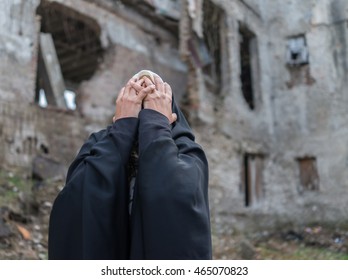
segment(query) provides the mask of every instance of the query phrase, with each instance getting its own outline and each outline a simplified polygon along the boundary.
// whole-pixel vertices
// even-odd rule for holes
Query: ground
[[[48,235],[48,224],[51,207],[54,199],[63,186],[64,182],[59,180],[36,181],[13,170],[0,170],[0,259],[47,259]],[[231,235],[213,236],[214,259],[294,259],[298,260],[307,259],[335,260],[348,259],[348,228],[328,227],[321,225],[310,225],[295,229],[290,228],[279,230],[272,230],[249,233],[251,234],[235,233]]]

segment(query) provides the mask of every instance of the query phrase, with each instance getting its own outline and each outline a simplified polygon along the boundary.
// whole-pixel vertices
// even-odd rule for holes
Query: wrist
[[[116,110],[116,113],[113,118],[113,122],[114,122],[120,119],[127,118],[138,118],[141,108],[136,108],[136,110],[128,110],[125,112],[121,112],[118,114]]]

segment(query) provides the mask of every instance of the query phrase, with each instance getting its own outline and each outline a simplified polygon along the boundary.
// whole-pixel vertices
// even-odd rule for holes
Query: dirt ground
[[[219,236],[219,242],[215,242],[214,251],[214,257],[217,259],[249,259],[272,260],[348,260],[348,229],[334,229],[318,225],[313,227],[305,227],[299,230],[288,229],[283,231],[273,231],[254,233],[253,237],[246,238],[241,233],[233,236]]]
[[[36,181],[12,171],[0,170],[0,259],[47,259],[48,239],[48,224],[50,211],[55,197],[62,188],[64,183],[62,180]],[[337,260],[348,259],[348,228],[331,228],[320,225],[312,225],[297,229],[288,228],[281,231],[271,231],[255,232],[247,236],[239,233],[228,236],[213,236],[214,259],[308,259]]]
[[[48,228],[49,216],[53,202],[57,194],[62,188],[64,184],[62,180],[40,182],[20,175],[18,173],[6,171],[0,171],[0,259],[47,259],[48,237]]]

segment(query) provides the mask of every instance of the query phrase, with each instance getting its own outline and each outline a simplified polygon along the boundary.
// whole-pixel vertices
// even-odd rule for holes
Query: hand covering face
[[[90,136],[69,168],[65,187],[55,200],[50,218],[49,241],[49,259],[211,259],[211,241],[208,196],[208,164],[203,150],[195,141],[194,136],[184,116],[173,99],[171,108],[178,118],[171,124],[165,115],[153,109],[142,109],[137,117],[127,117],[118,119],[110,126]],[[134,184],[134,193],[131,216],[128,209],[130,178],[129,162],[132,149],[137,141],[139,146],[136,172]]]

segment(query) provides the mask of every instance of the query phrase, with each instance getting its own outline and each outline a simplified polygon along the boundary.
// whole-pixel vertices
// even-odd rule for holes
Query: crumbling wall
[[[10,102],[0,102],[0,114],[1,118],[0,131],[1,165],[4,167],[19,167],[31,175],[32,169],[32,162],[35,157],[40,156],[50,158],[66,166],[69,164],[77,153],[86,136],[83,124],[75,112],[68,113],[62,110],[56,109],[44,109],[32,104],[18,104]]]
[[[347,128],[342,124],[347,122],[347,110],[343,109],[343,104],[347,104],[346,85],[347,67],[347,31],[348,7],[346,1],[328,1],[300,3],[296,1],[290,1],[286,4],[276,5],[269,0],[268,10],[265,14],[269,31],[269,41],[271,53],[270,62],[273,68],[271,93],[272,97],[272,109],[274,117],[274,162],[269,174],[269,188],[272,193],[278,193],[277,197],[284,203],[283,212],[284,217],[290,217],[297,222],[314,221],[347,222],[347,211],[346,206],[348,198],[344,191],[347,187]],[[318,191],[299,192],[300,174],[297,158],[316,157],[320,184]],[[305,37],[309,55],[309,62],[305,65],[290,66],[284,59],[284,51],[287,41],[294,36],[301,35]],[[276,169],[282,169],[283,177],[288,179],[283,182],[276,178]],[[277,211],[281,208],[273,204],[270,211]],[[303,78],[294,80],[294,73]],[[276,188],[284,189],[283,193],[278,192]]]
[[[79,94],[78,100],[80,109],[83,115],[88,119],[95,122],[105,123],[111,119],[114,111],[114,102],[119,90],[128,80],[135,73],[141,69],[148,68],[160,73],[173,87],[174,91],[179,99],[185,90],[186,78],[186,66],[179,60],[177,51],[175,47],[179,40],[171,33],[151,22],[150,19],[135,13],[135,11],[123,5],[113,5],[109,11],[92,3],[87,3],[84,1],[59,1],[68,7],[72,8],[79,7],[79,12],[95,20],[99,25],[101,29],[101,38],[103,46],[106,51],[103,61],[93,78],[81,84],[78,90]]]
[[[347,103],[347,27],[347,3],[343,1],[298,2],[252,1],[236,0],[232,1],[214,0],[210,1],[224,11],[225,24],[221,47],[227,50],[223,55],[228,64],[223,70],[227,70],[227,76],[223,77],[220,91],[214,94],[207,89],[207,82],[202,79],[204,68],[193,65],[191,57],[196,55],[188,47],[189,40],[199,35],[196,20],[190,13],[190,4],[201,2],[187,0],[182,12],[181,27],[181,53],[191,68],[189,77],[190,85],[188,100],[193,99],[193,106],[197,113],[193,115],[198,138],[207,152],[210,165],[210,190],[213,230],[220,234],[228,234],[234,231],[288,224],[301,225],[320,222],[333,224],[347,223],[347,207],[348,197],[345,191],[347,187],[347,128],[343,125],[347,120],[347,110],[343,109]],[[253,94],[252,105],[243,91],[244,84],[242,75],[245,70],[252,72]],[[244,69],[241,60],[243,40],[250,40],[247,55],[253,57],[247,67],[257,69]],[[298,41],[305,43],[305,50],[296,50],[299,45]],[[245,190],[248,185],[258,190]],[[251,195],[255,195],[254,200],[249,201]]]
[[[181,35],[183,40],[181,44],[181,54],[192,67],[190,79],[189,99],[196,101],[190,104],[198,112],[191,117],[197,132],[197,136],[207,153],[210,165],[210,183],[211,215],[213,222],[213,232],[220,234],[230,233],[237,228],[242,229],[252,225],[253,215],[258,212],[260,208],[257,203],[251,207],[245,207],[245,194],[242,185],[242,171],[244,154],[253,154],[262,156],[266,169],[272,148],[272,136],[273,130],[269,91],[270,84],[261,73],[268,71],[267,66],[268,55],[265,51],[266,46],[265,28],[260,14],[257,9],[252,9],[250,5],[239,1],[211,1],[212,4],[223,10],[223,19],[220,25],[221,63],[221,83],[219,92],[212,92],[204,78],[204,67],[195,67],[191,57],[193,53],[188,46],[188,40],[198,35],[193,22],[198,19],[190,15],[188,1],[181,20]],[[241,24],[247,25],[256,35],[258,42],[257,56],[259,69],[254,81],[258,80],[256,90],[258,95],[254,110],[250,109],[242,93],[240,77],[241,72],[239,28]],[[202,18],[201,23],[208,13],[201,5]]]
[[[163,28],[162,28],[145,16],[137,13],[132,6],[128,7],[121,3],[116,4],[109,1],[83,1],[56,1],[69,8],[78,10],[83,15],[92,19],[99,25],[101,32],[100,37],[102,45],[105,51],[103,59],[93,77],[89,80],[82,83],[77,90],[78,94],[78,99],[77,99],[79,110],[87,122],[103,124],[108,123],[111,119],[114,112],[114,103],[119,90],[128,80],[132,75],[141,69],[149,68],[156,72],[158,72],[171,84],[178,99],[182,96],[185,90],[186,78],[186,67],[179,59],[177,49],[178,39],[175,35]],[[96,130],[96,125],[92,128]],[[54,3],[55,1],[47,1]]]
[[[38,22],[35,16],[35,10],[40,0],[16,1],[9,1],[5,0],[0,2],[0,93],[0,99],[16,102],[21,101],[27,103],[34,101],[34,95],[37,59],[37,40]]]
[[[177,49],[178,37],[176,32],[177,20],[169,17],[175,16],[175,11],[165,15],[156,12],[156,3],[150,3],[147,10],[138,10],[136,5],[127,5],[118,1],[108,1],[35,0],[19,1],[2,1],[0,5],[0,44],[0,55],[1,59],[0,72],[0,112],[1,116],[0,135],[1,166],[21,167],[30,173],[32,168],[31,164],[37,156],[44,156],[61,163],[67,167],[76,154],[78,149],[91,132],[104,128],[111,123],[115,108],[115,101],[119,90],[133,74],[142,69],[150,69],[161,74],[164,79],[172,86],[176,99],[180,100],[186,89],[186,65],[180,61]],[[67,89],[73,88],[76,94],[77,109],[73,111],[63,107],[58,108],[55,104],[48,104],[48,108],[42,108],[37,104],[40,81],[38,81],[39,36],[40,32],[52,33],[55,46],[59,62],[61,66],[62,76]],[[98,65],[89,77],[67,74],[66,66],[73,68],[77,60],[72,56],[85,55],[87,49],[79,52],[79,48],[87,47],[92,38],[96,47],[101,47],[102,54],[98,59]],[[58,36],[70,37],[79,28],[86,30],[86,40],[69,45]],[[55,15],[57,21],[49,26],[45,17],[45,8],[48,16]],[[82,65],[87,58],[78,60],[79,71],[84,72]],[[98,38],[98,42],[93,38],[88,36],[94,29]],[[146,12],[153,13],[154,17],[149,17]],[[95,50],[91,49],[91,55],[96,55]],[[66,55],[72,49],[70,57]]]

